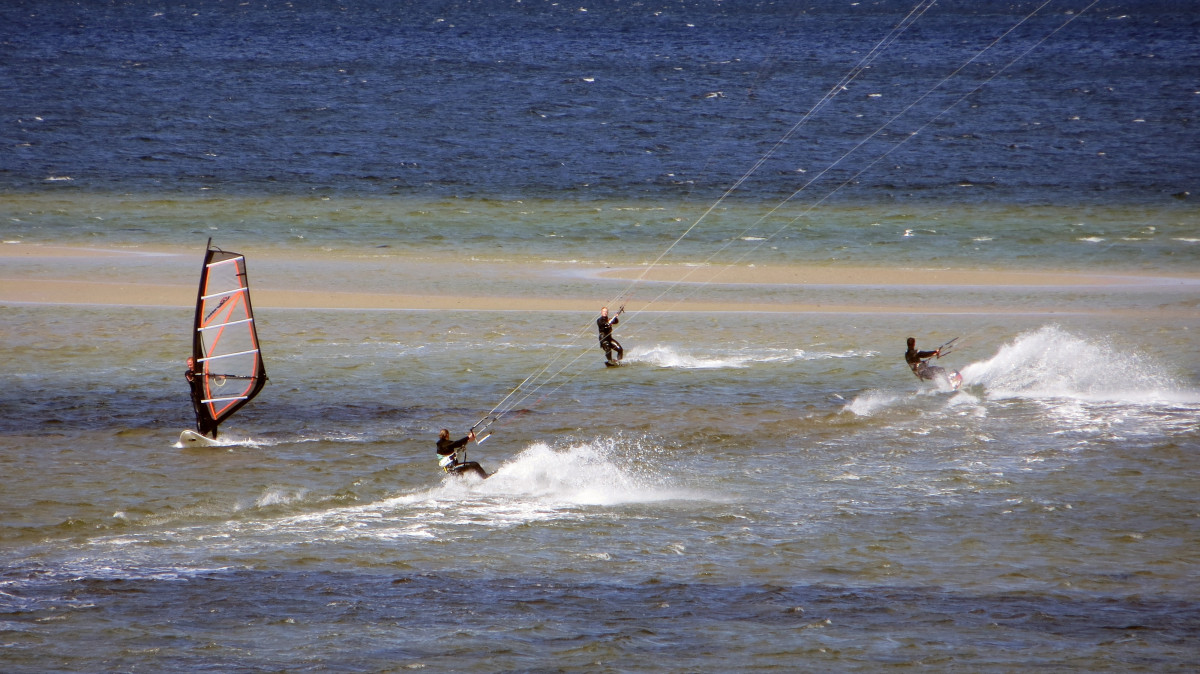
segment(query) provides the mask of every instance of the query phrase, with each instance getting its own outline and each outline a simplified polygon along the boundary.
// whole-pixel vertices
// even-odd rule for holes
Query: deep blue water
[[[347,7],[311,2],[14,2],[0,7],[0,190],[76,190],[96,192],[234,193],[690,199],[708,202],[737,181],[917,5],[904,2],[686,2],[363,2]],[[1185,2],[1098,2],[1060,31],[1052,32],[1089,3],[1075,0],[1036,9],[1036,2],[941,2],[929,9],[842,92],[801,126],[735,193],[746,199],[783,199],[829,168],[801,197],[855,200],[979,199],[1040,203],[1160,203],[1184,192],[1196,193],[1200,14]],[[1004,40],[972,60],[1011,28]]]

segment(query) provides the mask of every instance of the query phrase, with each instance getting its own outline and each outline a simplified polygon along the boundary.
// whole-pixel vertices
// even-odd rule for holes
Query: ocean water
[[[82,671],[996,671],[1190,671],[1200,659],[1200,462],[1200,313],[1196,282],[1200,224],[1195,207],[1197,16],[1179,3],[941,3],[925,9],[845,90],[834,86],[914,8],[906,3],[736,3],[700,2],[508,3],[10,3],[1,8],[0,279],[88,278],[115,288],[111,302],[0,303],[0,468],[0,668],[7,672]],[[222,447],[194,451],[173,445],[192,417],[183,373],[193,309],[138,302],[137,283],[194,286],[206,238],[247,255],[252,289],[495,295],[494,312],[259,307],[257,320],[271,382],[222,429]],[[1140,280],[1125,286],[907,286],[630,283],[583,272],[605,267],[646,268],[659,264],[1119,272]],[[603,368],[590,313],[512,310],[503,299],[557,296],[636,299],[615,333],[627,349],[624,367]],[[458,435],[498,406],[507,412],[469,456],[495,474],[483,483],[438,473],[432,446],[442,426]],[[900,357],[908,334],[926,348],[960,337],[940,364],[964,375],[960,391],[915,381]],[[679,301],[925,307],[917,311],[684,311]],[[20,255],[52,246],[95,252],[95,256]],[[828,91],[840,92],[797,127]]]

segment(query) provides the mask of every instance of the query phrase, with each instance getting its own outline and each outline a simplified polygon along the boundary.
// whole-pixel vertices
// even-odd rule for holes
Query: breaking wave
[[[1167,400],[1197,400],[1197,393],[1185,391],[1154,359],[1107,342],[1076,336],[1056,326],[1045,326],[1033,332],[1022,334],[1004,346],[989,360],[973,363],[961,369],[965,386],[982,386],[990,399],[1019,398],[1067,398],[1099,402],[1147,402]]]
[[[654,458],[663,450],[651,439],[603,438],[558,449],[541,442],[534,443],[498,467],[488,480],[446,478],[441,486],[423,496],[437,498],[456,498],[468,492],[475,496],[495,496],[520,499],[542,505],[612,505],[695,498],[696,494],[672,485],[669,477],[657,468],[661,463]]]
[[[1051,324],[1020,335],[1000,348],[990,359],[969,364],[959,370],[963,378],[962,389],[946,400],[949,407],[981,402],[977,395],[986,400],[1025,399],[1062,399],[1088,403],[1147,404],[1160,403],[1200,404],[1200,392],[1184,388],[1153,358],[1113,344],[1109,340],[1081,337]],[[842,409],[857,416],[870,416],[909,401],[911,395],[877,389],[863,392],[845,405]],[[952,392],[944,382],[925,383],[917,395],[936,395]]]

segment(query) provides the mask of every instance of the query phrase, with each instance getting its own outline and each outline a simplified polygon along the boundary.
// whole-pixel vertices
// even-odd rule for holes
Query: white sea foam
[[[709,355],[703,356],[690,354],[668,345],[657,345],[648,347],[638,347],[630,350],[624,359],[626,363],[644,363],[665,368],[697,369],[739,368],[747,366],[755,361],[754,356],[744,355]]]
[[[496,469],[495,473],[486,481],[446,479],[441,488],[431,493],[434,498],[457,497],[468,493],[474,496],[504,497],[511,507],[514,498],[539,507],[571,505],[612,505],[698,498],[696,494],[672,485],[668,477],[657,468],[658,462],[651,459],[661,453],[661,447],[652,439],[605,438],[558,449],[544,443],[534,443]]]
[[[626,353],[623,363],[644,363],[663,368],[698,369],[744,368],[759,363],[784,363],[802,361],[861,357],[872,353],[854,350],[837,352],[823,351],[808,351],[801,349],[763,349],[722,353],[695,354],[671,345],[637,346]]]
[[[961,369],[963,384],[947,401],[947,408],[968,409],[978,415],[986,415],[985,400],[1030,399],[1059,401],[1050,414],[1068,421],[1094,417],[1092,411],[1079,407],[1078,403],[1157,404],[1200,404],[1200,392],[1185,389],[1168,374],[1161,365],[1138,352],[1109,343],[1107,339],[1081,337],[1051,325],[1020,335],[1004,346],[990,359],[969,364]],[[858,416],[870,416],[898,404],[905,396],[872,389],[857,396],[842,409]],[[954,391],[946,381],[938,381],[919,390],[918,395],[940,395]],[[1071,428],[1078,430],[1079,423],[1070,423]]]
[[[892,406],[901,400],[902,396],[896,394],[877,391],[869,391],[856,397],[842,408],[858,416],[869,416],[881,410]]]
[[[712,495],[681,487],[658,468],[662,447],[651,438],[604,438],[560,448],[536,442],[496,468],[490,479],[444,477],[436,486],[364,504],[336,507],[274,518],[229,520],[219,525],[172,533],[172,538],[178,545],[200,545],[211,548],[213,536],[230,535],[237,540],[256,540],[269,531],[272,546],[363,538],[385,540],[441,538],[447,531],[464,527],[504,528],[538,522],[579,520],[596,512],[584,507],[679,501],[713,501]],[[268,487],[253,504],[258,507],[293,504],[306,498],[304,491]],[[155,533],[127,541],[145,543],[161,534]]]
[[[307,490],[299,489],[290,489],[279,487],[272,487],[265,490],[263,494],[259,496],[254,503],[255,507],[265,507],[277,505],[284,505],[294,503],[303,499]]]
[[[970,364],[961,370],[965,386],[982,385],[990,399],[1017,398],[1070,398],[1089,401],[1140,402],[1163,400],[1193,400],[1197,395],[1183,391],[1163,370],[1161,366],[1138,353],[1100,340],[1076,336],[1056,326],[1045,326],[1037,330],[1023,334],[1004,346],[989,360]]]

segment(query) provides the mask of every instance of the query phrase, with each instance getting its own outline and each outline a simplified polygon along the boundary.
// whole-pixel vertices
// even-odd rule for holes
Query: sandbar
[[[445,262],[414,257],[347,255],[334,259],[309,253],[270,251],[254,255],[253,265],[269,273],[252,276],[253,301],[257,308],[390,310],[595,312],[599,301],[631,283],[645,284],[652,289],[628,300],[627,311],[935,313],[1055,313],[1009,301],[949,303],[932,310],[924,297],[935,290],[1038,288],[1095,291],[1149,288],[1191,296],[1200,290],[1200,274],[1141,275],[1047,271],[982,270],[798,265],[790,266],[743,266],[667,265],[622,267],[528,260],[463,261],[453,264],[454,285],[438,285]],[[198,275],[195,250],[122,250],[43,245],[0,245],[0,303],[186,307],[193,306]],[[867,294],[837,289],[911,289],[904,302],[884,301]],[[1195,304],[1185,301],[1168,306],[1132,308],[1153,315],[1198,313]],[[733,289],[720,297],[669,292],[676,283],[688,288]],[[833,288],[833,293],[813,302],[806,289]],[[359,289],[355,271],[367,263],[372,266]],[[1065,310],[1111,314],[1113,307],[1077,308]],[[776,287],[768,301],[753,286]]]

